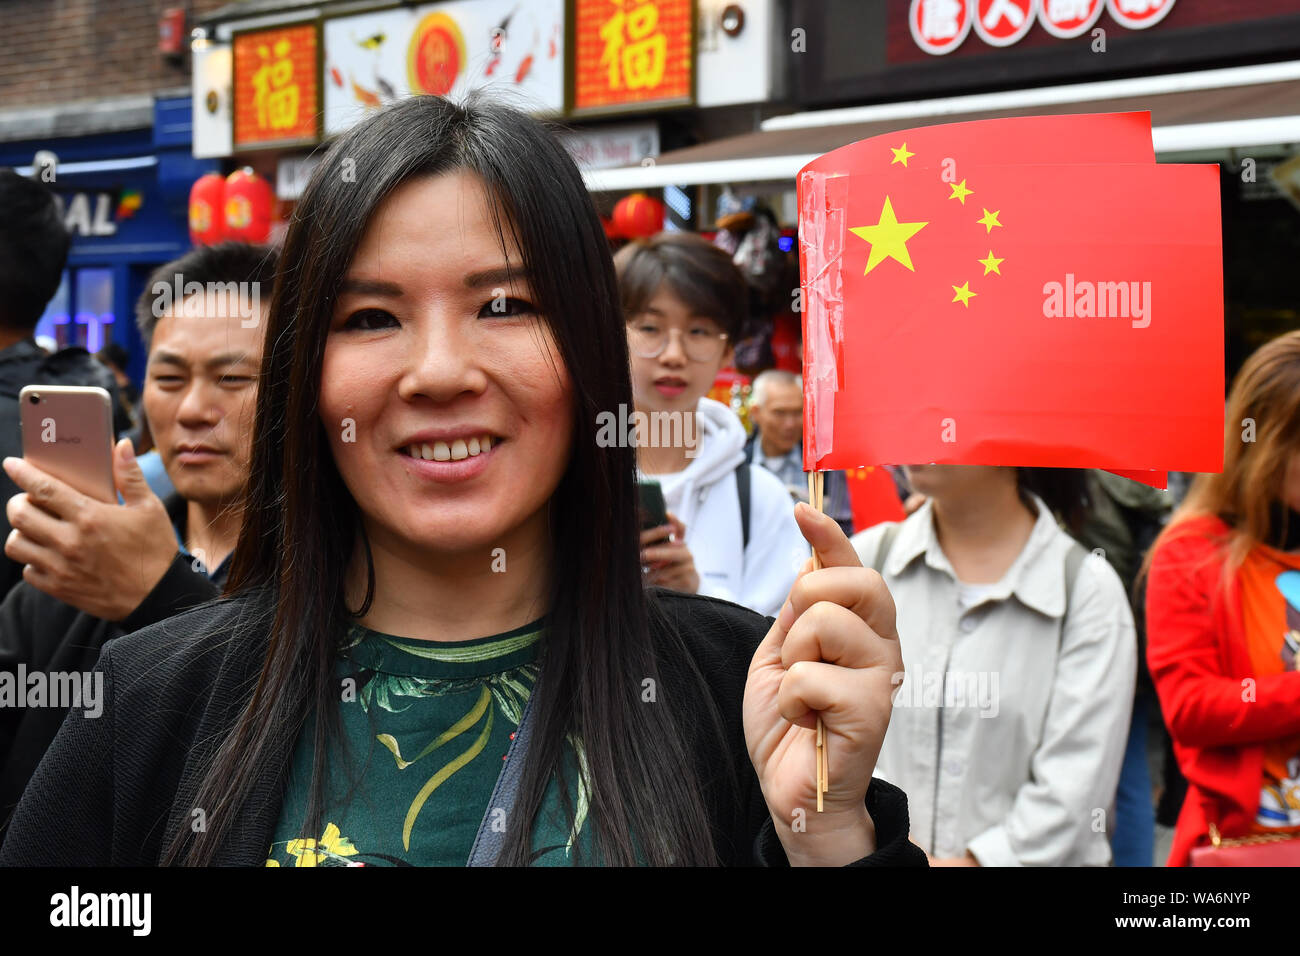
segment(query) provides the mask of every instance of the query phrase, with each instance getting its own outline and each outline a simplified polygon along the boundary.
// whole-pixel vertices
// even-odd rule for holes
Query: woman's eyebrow
[[[342,284],[341,292],[363,295],[370,295],[394,298],[400,298],[403,294],[401,287],[395,283],[386,281],[361,278],[347,277]]]
[[[485,286],[495,286],[509,281],[528,282],[530,277],[528,271],[518,268],[511,268],[507,266],[470,273],[464,277],[464,286],[473,289]]]

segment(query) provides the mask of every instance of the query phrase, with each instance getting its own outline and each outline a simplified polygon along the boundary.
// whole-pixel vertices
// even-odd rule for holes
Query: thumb
[[[135,456],[131,440],[124,438],[119,442],[114,451],[113,467],[116,487],[126,505],[136,504],[153,495]]]
[[[794,515],[801,532],[818,556],[822,567],[861,567],[862,563],[848,538],[837,522],[829,516],[816,510],[806,503],[800,503],[795,506]]]

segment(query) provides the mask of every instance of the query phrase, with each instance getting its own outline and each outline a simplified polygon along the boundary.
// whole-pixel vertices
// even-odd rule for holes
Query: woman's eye
[[[650,336],[657,335],[661,332],[659,327],[655,325],[647,323],[642,323],[634,327],[639,333]]]
[[[249,376],[223,376],[220,381],[223,386],[240,387],[249,384],[253,382],[253,378]]]
[[[160,386],[167,387],[178,385],[184,380],[178,376],[153,376],[154,383]]]
[[[716,337],[717,332],[707,327],[694,327],[689,330],[690,337],[705,338],[711,338]]]
[[[503,298],[494,298],[483,306],[479,314],[479,318],[506,317],[532,315],[538,314],[537,308],[529,302],[521,299],[507,297]]]
[[[377,309],[362,309],[350,315],[344,323],[344,328],[367,331],[391,327],[396,324],[396,319],[388,311]]]

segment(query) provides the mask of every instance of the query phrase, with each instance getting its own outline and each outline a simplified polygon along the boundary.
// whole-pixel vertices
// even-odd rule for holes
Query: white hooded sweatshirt
[[[766,615],[776,616],[783,604],[799,570],[811,552],[793,517],[794,501],[778,478],[762,466],[750,465],[750,536],[741,558],[743,536],[735,469],[743,462],[746,433],[737,416],[723,404],[703,397],[698,404],[695,418],[699,440],[696,456],[682,472],[640,476],[661,483],[666,506],[686,527],[685,543],[691,552],[700,581],[699,593],[732,601]]]

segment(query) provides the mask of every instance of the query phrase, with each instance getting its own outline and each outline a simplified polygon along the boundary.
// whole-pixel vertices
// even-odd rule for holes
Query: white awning
[[[1152,115],[1154,148],[1158,154],[1300,143],[1300,60],[1277,63],[857,107],[811,111],[764,120],[759,131],[669,152],[647,165],[585,172],[584,177],[590,191],[645,189],[667,186],[793,180],[799,169],[818,156],[851,142],[896,130],[951,121],[1031,115],[1150,110]]]

